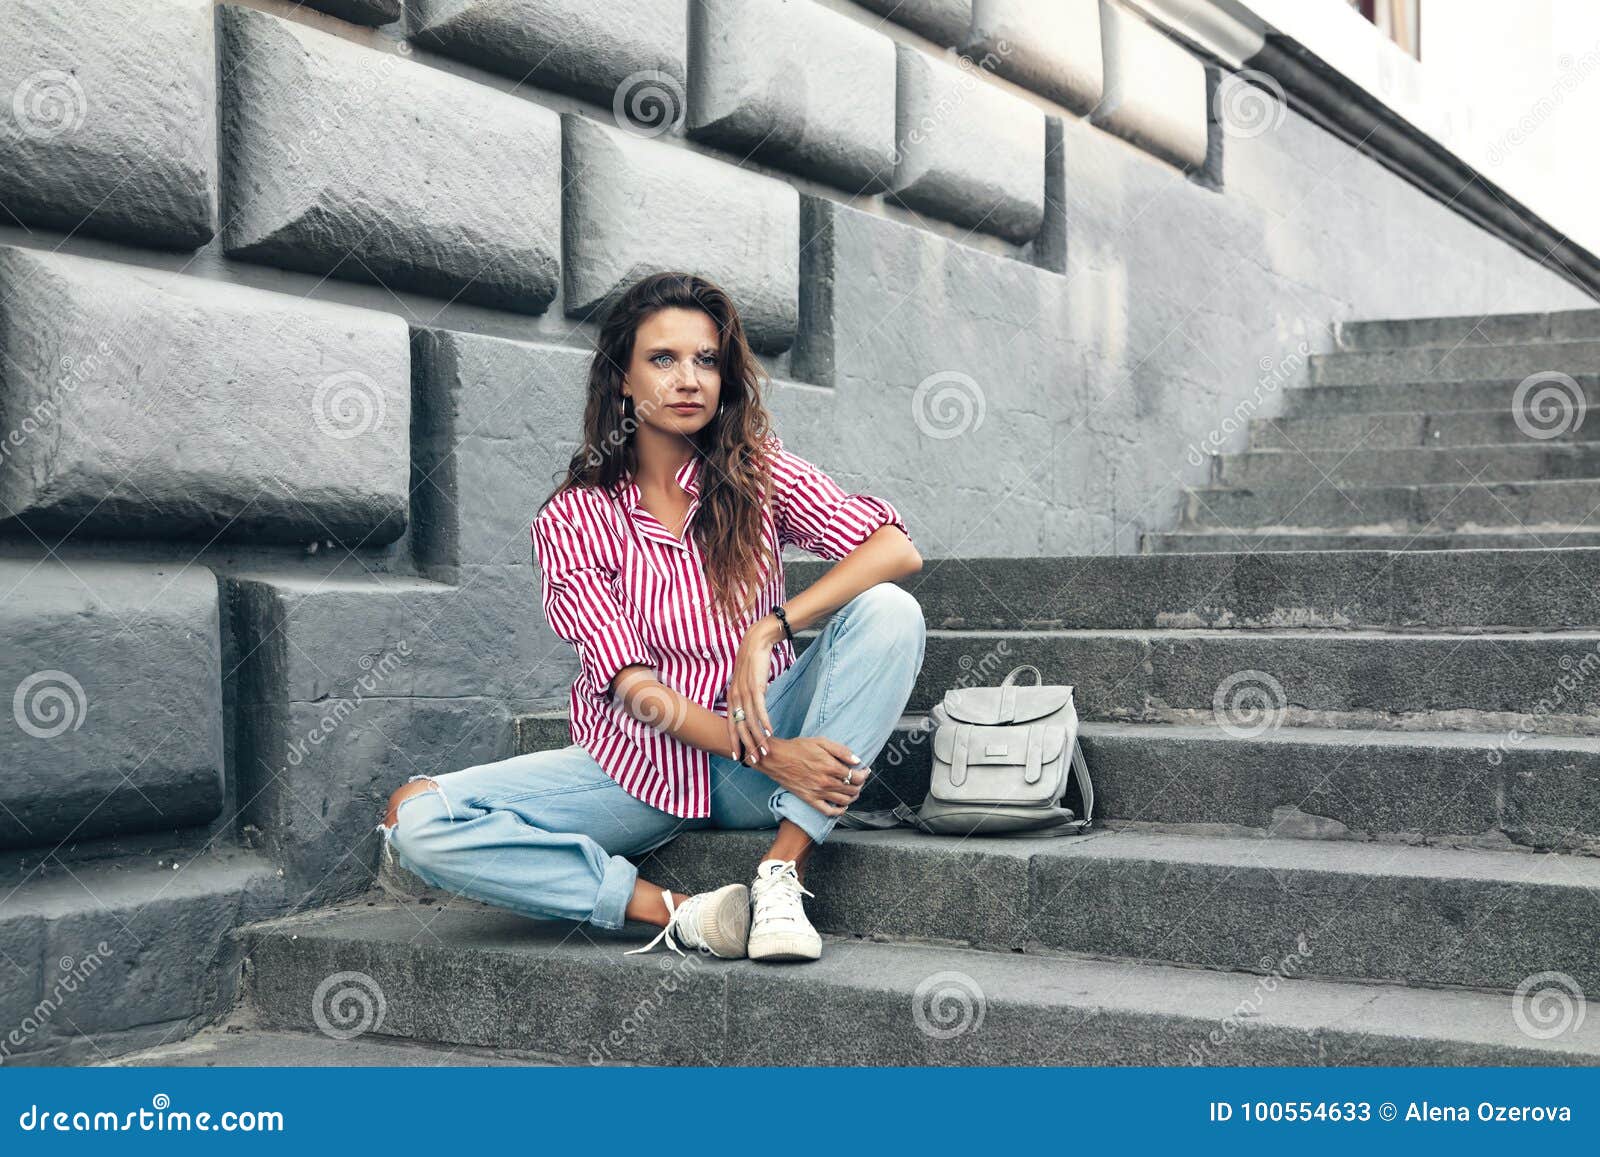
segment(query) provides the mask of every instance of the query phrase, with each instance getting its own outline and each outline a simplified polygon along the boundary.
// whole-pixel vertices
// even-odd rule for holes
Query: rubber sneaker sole
[[[714,955],[723,958],[740,958],[746,955],[751,913],[748,885],[737,883],[727,885],[714,891],[706,904],[701,931],[705,942]]]
[[[809,934],[795,931],[779,931],[752,935],[747,942],[748,957],[753,960],[777,962],[815,960],[820,957],[821,949],[820,936],[813,932]]]

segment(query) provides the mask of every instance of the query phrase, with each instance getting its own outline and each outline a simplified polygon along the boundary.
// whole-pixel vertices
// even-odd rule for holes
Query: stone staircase
[[[929,773],[924,714],[944,686],[994,682],[1020,662],[1075,685],[1103,823],[1092,835],[1067,839],[960,839],[882,832],[837,834],[813,861],[809,909],[828,940],[821,962],[797,966],[621,954],[646,936],[523,918],[440,893],[394,871],[367,898],[246,928],[248,1006],[255,1022],[275,1030],[308,1030],[338,995],[375,1012],[365,1026],[382,1036],[594,1063],[1600,1064],[1600,1017],[1582,1018],[1582,994],[1600,991],[1594,933],[1600,905],[1600,549],[1531,550],[1164,554],[1114,558],[938,560],[911,581],[930,626],[926,662],[901,728],[877,760],[862,807],[920,800]],[[766,843],[764,833],[687,833],[645,860],[646,876],[690,892],[746,873]],[[526,751],[567,742],[562,718],[523,718],[518,743]],[[826,566],[795,565],[790,589],[800,589]]]
[[[1600,397],[1600,310],[1553,313],[1346,323],[1336,329],[1336,351],[1310,357],[1310,385],[1290,389],[1279,417],[1251,419],[1248,451],[1213,456],[1211,484],[1186,491],[1179,529],[1145,536],[1148,552],[1331,549],[1430,549],[1600,546],[1600,421],[1582,419]]]

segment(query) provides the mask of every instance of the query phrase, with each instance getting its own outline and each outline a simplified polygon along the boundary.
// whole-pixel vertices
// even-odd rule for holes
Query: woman
[[[822,947],[801,900],[807,860],[855,798],[906,703],[923,658],[924,624],[919,604],[893,581],[917,573],[922,561],[893,505],[876,497],[847,493],[816,467],[783,448],[760,397],[759,369],[726,292],[698,276],[661,272],[633,285],[609,314],[591,364],[582,445],[530,528],[542,573],[542,605],[554,631],[577,650],[581,670],[570,691],[570,747],[521,755],[435,777],[415,776],[392,795],[382,832],[405,866],[431,885],[537,917],[560,916],[614,929],[634,919],[662,929],[649,944],[759,960],[816,960]],[[629,861],[685,830],[704,827],[777,829],[752,879],[689,896],[644,880]],[[786,601],[780,551],[790,543],[838,563],[804,592]],[[791,634],[837,612],[797,659]]]

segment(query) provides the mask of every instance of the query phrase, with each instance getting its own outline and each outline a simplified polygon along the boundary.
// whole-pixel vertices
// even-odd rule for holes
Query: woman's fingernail
[[[759,749],[763,757],[767,755],[767,750],[764,746]]]

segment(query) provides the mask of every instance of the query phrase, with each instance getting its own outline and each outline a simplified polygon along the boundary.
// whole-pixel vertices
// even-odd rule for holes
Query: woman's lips
[[[669,404],[669,408],[681,413],[691,413],[705,408],[702,404],[694,403],[682,403],[680,404]]]

